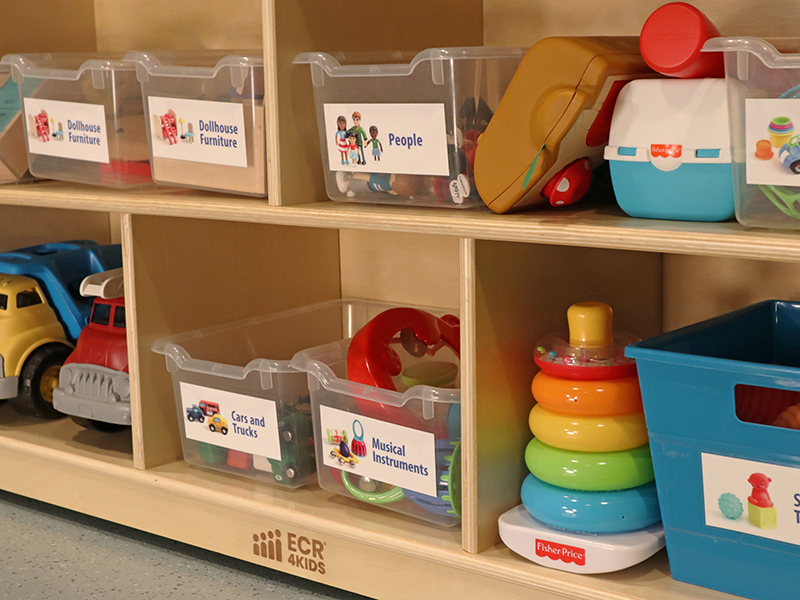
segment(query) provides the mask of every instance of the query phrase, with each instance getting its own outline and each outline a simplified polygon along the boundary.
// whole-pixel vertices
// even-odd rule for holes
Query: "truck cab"
[[[9,399],[13,408],[19,412],[47,418],[63,417],[53,406],[53,393],[58,381],[60,368],[69,355],[76,340],[88,320],[91,303],[77,292],[81,281],[89,275],[121,266],[121,246],[99,246],[93,241],[72,241],[38,245],[0,254],[0,277],[3,281],[0,300],[4,306],[0,312],[0,399]]]
[[[131,425],[130,393],[124,297],[109,298],[96,298],[88,325],[82,332],[75,348],[61,368],[58,385],[53,396],[55,409],[78,419],[87,419],[97,428],[104,429],[103,424],[127,426]]]

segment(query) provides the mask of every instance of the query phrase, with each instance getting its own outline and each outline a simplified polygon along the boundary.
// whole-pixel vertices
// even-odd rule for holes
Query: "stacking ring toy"
[[[379,505],[392,503],[401,500],[405,497],[402,488],[394,486],[385,491],[380,491],[381,483],[376,481],[376,489],[372,491],[363,490],[352,483],[348,472],[340,470],[342,482],[345,488],[356,498],[363,501]]]
[[[534,438],[528,445],[525,452],[525,462],[533,475],[549,484],[574,490],[597,491],[628,489],[649,483],[655,480],[649,445],[644,445],[633,449],[615,452],[591,453],[560,449],[549,446]]]
[[[639,382],[637,376],[631,376],[608,380],[576,380],[557,377],[541,370],[533,379],[531,389],[534,397],[540,405],[556,412],[575,415],[606,416],[621,415],[643,411]]]
[[[529,425],[534,436],[547,445],[562,449],[586,452],[613,452],[631,449],[648,443],[648,435],[644,413],[640,412],[623,415],[608,417],[576,416],[554,412],[537,403],[529,414]]]
[[[548,525],[558,528],[587,533],[619,533],[644,528],[659,522],[661,518],[656,488],[653,482],[635,488],[616,491],[588,491],[568,490],[545,483],[530,473],[524,480],[521,491],[522,502],[531,516]]]

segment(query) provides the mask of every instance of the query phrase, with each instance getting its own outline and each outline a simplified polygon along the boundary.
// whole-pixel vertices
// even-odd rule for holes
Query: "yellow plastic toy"
[[[614,416],[577,416],[555,412],[536,404],[529,414],[529,426],[535,437],[545,444],[567,450],[586,452],[614,452],[638,447],[648,443],[648,433],[643,412]]]
[[[542,40],[533,46],[524,57],[487,128],[478,140],[475,162],[475,183],[483,201],[495,212],[504,213],[514,208],[550,201],[552,205],[571,204],[589,187],[585,178],[577,185],[575,179],[591,175],[591,167],[600,163],[609,132],[611,117],[616,97],[624,84],[635,78],[655,76],[641,57],[637,37],[554,37]],[[574,164],[574,173],[566,172]]]

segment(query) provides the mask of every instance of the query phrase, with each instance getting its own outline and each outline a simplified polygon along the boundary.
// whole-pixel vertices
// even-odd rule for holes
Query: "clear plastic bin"
[[[399,53],[373,56],[353,54],[332,56],[324,53],[303,53],[295,57],[294,64],[310,64],[316,107],[322,158],[328,196],[334,200],[360,202],[463,208],[483,206],[474,185],[472,169],[477,138],[484,130],[523,56],[522,48],[473,47],[424,50],[405,64],[378,64],[410,58]]]
[[[143,100],[147,110],[147,133],[153,177],[157,183],[255,196],[267,196],[263,57],[257,53],[232,54],[220,51],[209,52],[159,53],[131,52],[124,57],[135,62]]]
[[[725,52],[725,68],[728,92],[731,146],[736,214],[737,220],[746,226],[800,229],[800,123],[800,104],[796,100],[800,95],[800,40],[774,40],[780,51],[769,42],[753,37],[714,38],[706,42],[703,52],[720,51]]]
[[[405,334],[412,329],[405,329],[393,336],[389,348],[395,351],[400,363],[391,379],[394,390],[348,380],[348,352],[355,339],[346,339],[301,351],[291,360],[292,367],[307,372],[314,420],[314,430],[319,484],[323,489],[446,527],[458,525],[461,520],[460,465],[460,420],[459,357],[450,345],[431,345],[423,355],[407,352]],[[430,313],[442,315],[439,311],[425,309]]]
[[[11,69],[9,65],[0,64],[0,184],[17,182],[24,176],[28,169],[23,125],[20,108],[20,101],[18,88],[11,76]]]
[[[140,85],[136,78],[135,65],[117,55],[57,54],[6,55],[0,61],[11,67],[14,80],[19,85],[28,155],[29,171],[36,177],[121,188],[135,188],[155,186],[151,178]]]
[[[168,337],[155,342],[153,351],[166,357],[167,368],[172,376],[184,457],[190,464],[284,486],[299,487],[315,480],[316,465],[312,437],[312,421],[307,374],[290,366],[290,358],[302,349],[350,337],[373,317],[392,305],[354,300],[336,300]],[[249,416],[247,424],[234,420],[233,413]],[[260,437],[244,434],[248,427]],[[219,421],[210,421],[214,414],[219,415]]]

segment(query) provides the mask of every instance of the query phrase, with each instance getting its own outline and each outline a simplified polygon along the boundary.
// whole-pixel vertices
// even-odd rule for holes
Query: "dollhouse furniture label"
[[[193,440],[276,460],[281,460],[281,455],[277,409],[274,401],[181,382],[180,385],[183,421],[187,439]]]
[[[320,417],[324,465],[430,496],[437,496],[435,441],[433,433],[416,430],[326,406],[320,406]],[[342,452],[342,443],[348,450]]]
[[[717,455],[701,453],[704,500],[705,522],[707,526],[720,528],[800,546],[800,469],[796,468]]]
[[[247,167],[247,151],[243,105],[238,103],[166,98],[150,96],[148,100],[148,114],[152,155],[156,158],[164,158],[237,167]]]
[[[448,148],[444,104],[382,104],[348,103],[344,104],[324,104],[324,113],[328,162],[331,171],[340,171],[440,176],[449,176]]]
[[[101,163],[109,163],[109,154],[106,118],[104,105],[49,100],[34,98],[24,98],[24,109],[27,128],[27,140],[29,153]]]

